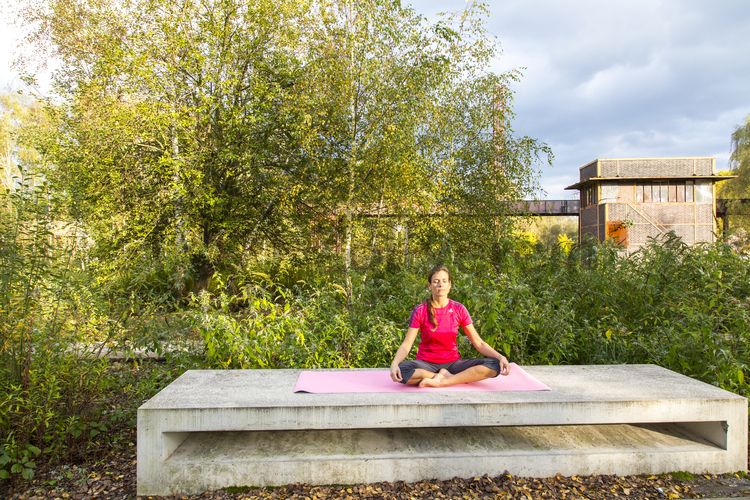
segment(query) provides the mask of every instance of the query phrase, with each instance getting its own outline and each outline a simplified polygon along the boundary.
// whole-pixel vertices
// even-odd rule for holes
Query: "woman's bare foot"
[[[451,377],[452,375],[449,371],[445,369],[441,369],[433,378],[428,379],[424,379],[420,382],[419,387],[442,387],[444,379]]]
[[[426,378],[419,382],[419,387],[440,387],[442,378],[439,374],[434,377],[429,379]]]

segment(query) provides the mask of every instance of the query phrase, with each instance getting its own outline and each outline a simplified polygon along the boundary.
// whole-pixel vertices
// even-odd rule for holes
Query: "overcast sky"
[[[525,66],[523,79],[515,85],[515,133],[535,137],[549,144],[555,154],[554,167],[542,170],[542,185],[549,199],[577,197],[577,192],[562,189],[578,180],[578,168],[596,158],[671,156],[714,156],[719,170],[727,168],[731,133],[750,113],[750,0],[497,0],[490,3],[489,31],[496,36],[502,52],[496,63],[496,71]],[[411,5],[428,17],[440,10],[457,10],[465,7],[465,0],[410,0]]]
[[[495,63],[496,72],[525,66],[523,79],[514,85],[516,121],[513,126],[517,135],[529,135],[550,144],[555,156],[553,168],[543,168],[541,182],[548,199],[577,197],[577,192],[562,189],[578,180],[578,168],[596,158],[666,156],[715,156],[718,170],[727,168],[731,133],[750,113],[750,0],[497,0],[490,2],[489,30],[496,38],[502,53]],[[0,25],[0,88],[19,85],[17,76],[9,69],[16,31]],[[404,0],[429,18],[439,11],[464,9],[466,0]],[[6,9],[2,20],[5,25],[8,18]]]

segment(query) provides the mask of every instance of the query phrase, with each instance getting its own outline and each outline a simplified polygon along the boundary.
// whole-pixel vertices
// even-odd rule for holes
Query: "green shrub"
[[[621,254],[616,246],[588,242],[567,253],[557,247],[538,247],[531,254],[509,250],[499,265],[473,259],[453,260],[454,287],[451,296],[467,306],[483,339],[521,364],[572,364],[655,363],[742,394],[748,394],[747,374],[750,349],[750,265],[747,259],[722,244],[688,247],[670,235],[631,255]],[[216,279],[214,289],[194,298],[191,316],[205,346],[209,366],[254,368],[363,367],[387,366],[403,337],[410,310],[427,296],[425,271],[432,263],[415,268],[395,268],[390,264],[353,274],[353,303],[348,304],[343,284],[309,285],[326,281],[316,274],[315,266],[296,269],[296,275],[310,277],[310,282],[298,281],[291,287],[262,272],[231,277],[236,293],[228,293],[225,280]],[[459,346],[464,357],[477,355],[464,339]],[[276,264],[275,269],[287,269],[284,264]]]
[[[107,265],[92,265],[91,255],[51,239],[51,214],[42,197],[3,199],[8,209],[0,210],[0,453],[0,479],[32,478],[37,460],[74,460],[122,443],[102,441],[103,435],[120,435],[114,430],[135,427],[136,407],[190,368],[314,368],[387,367],[403,338],[411,309],[427,297],[425,272],[436,262],[423,256],[408,267],[390,259],[375,259],[351,274],[352,294],[348,297],[340,261],[330,256],[256,257],[242,268],[229,266],[212,277],[207,289],[178,300],[180,258],[174,257],[149,270],[130,266],[118,271]],[[722,243],[689,247],[670,235],[631,255],[622,255],[615,246],[584,241],[568,253],[557,246],[534,246],[503,239],[493,261],[466,256],[456,257],[449,247],[441,248],[454,275],[452,297],[467,306],[483,339],[519,364],[572,364],[655,363],[743,395],[750,395],[750,260]],[[164,365],[137,362],[112,364],[97,356],[97,345],[130,352],[142,347],[166,356]],[[463,337],[459,345],[463,357],[477,355]],[[148,268],[150,259],[139,260]]]
[[[105,398],[103,377],[107,362],[85,353],[80,343],[85,340],[96,339],[111,321],[107,314],[98,308],[73,256],[81,250],[72,231],[61,237],[53,233],[53,208],[50,204],[50,193],[42,187],[24,190],[0,197],[0,448],[0,478],[32,477],[35,466],[34,458],[41,453],[46,459],[80,457],[88,448],[90,442],[107,427],[101,420],[101,403]]]
[[[366,315],[360,315],[346,308],[346,293],[341,286],[333,284],[313,292],[283,290],[270,282],[268,276],[261,276],[265,286],[249,283],[239,284],[240,294],[232,296],[222,292],[213,294],[207,291],[194,297],[193,310],[194,324],[204,343],[206,360],[209,366],[220,368],[333,368],[360,366],[383,366],[398,346],[400,329],[391,321]],[[242,307],[236,312],[232,312],[239,303]],[[221,282],[221,278],[217,276],[214,283]]]
[[[11,478],[11,474],[18,474],[24,479],[29,480],[33,478],[36,465],[34,458],[41,453],[40,449],[32,445],[26,445],[22,447],[17,446],[13,440],[9,439],[4,443],[0,452],[0,479],[6,480]]]

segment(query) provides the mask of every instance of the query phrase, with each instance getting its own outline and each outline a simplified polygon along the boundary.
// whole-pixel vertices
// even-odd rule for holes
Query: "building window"
[[[597,204],[597,186],[591,185],[581,189],[581,207],[584,208],[593,205]]]
[[[657,182],[652,182],[636,183],[636,202],[641,203],[672,203],[693,202],[694,196],[694,181],[663,181]]]
[[[712,202],[712,184],[703,182],[696,184],[695,189],[695,203],[708,203]]]

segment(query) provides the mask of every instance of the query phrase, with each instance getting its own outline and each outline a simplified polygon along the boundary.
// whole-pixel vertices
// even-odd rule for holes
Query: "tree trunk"
[[[353,167],[350,166],[350,180],[348,190],[347,204],[345,214],[345,241],[344,264],[346,279],[347,306],[352,306],[353,288],[351,273],[352,271],[352,260],[353,220],[353,207],[352,209],[354,188],[353,183],[354,178],[353,171]]]
[[[403,248],[404,260],[404,264],[407,269],[409,268],[409,229],[408,225],[403,225],[404,237],[404,244]]]
[[[354,43],[352,37],[354,30],[354,12],[350,1],[347,5],[347,22],[349,58],[348,75],[349,82],[351,86],[349,100],[351,122],[349,131],[351,149],[348,164],[348,178],[345,220],[346,226],[345,231],[345,246],[344,263],[346,278],[347,305],[351,307],[353,298],[352,269],[352,259],[351,255],[353,234],[353,210],[355,183],[355,170],[357,166],[357,120],[356,83],[354,75]]]
[[[179,197],[178,197],[175,202],[176,235],[175,235],[177,247],[181,251],[185,251],[187,246],[186,239],[184,235],[184,225],[182,203]],[[179,157],[180,151],[176,125],[173,122],[171,142],[173,160],[175,160]],[[173,185],[179,185],[180,177],[180,173],[176,167],[173,176]]]
[[[195,280],[191,291],[196,294],[201,291],[207,289],[211,278],[215,272],[214,266],[204,253],[198,253],[191,256],[191,265],[192,269],[195,274]]]

